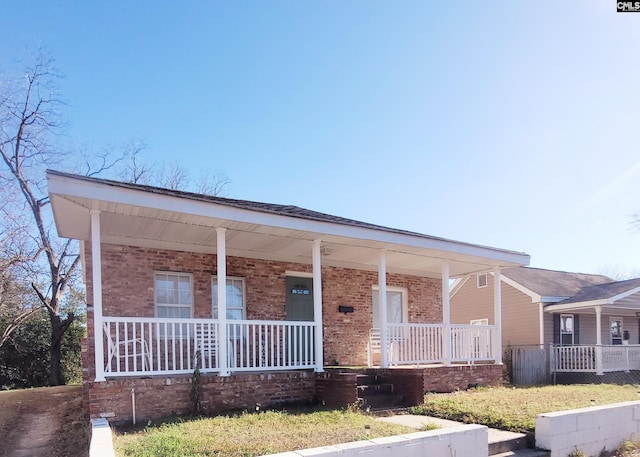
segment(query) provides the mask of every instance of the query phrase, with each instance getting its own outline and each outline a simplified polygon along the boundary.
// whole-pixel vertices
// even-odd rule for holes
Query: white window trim
[[[487,273],[481,273],[476,275],[477,283],[477,288],[484,288],[488,286],[488,277]],[[480,282],[480,277],[484,277],[484,285],[481,285]]]
[[[402,295],[402,305],[403,319],[403,323],[409,323],[408,312],[408,289],[404,287],[390,286],[386,286],[387,292],[400,292]],[[375,284],[376,285],[372,285],[372,292],[379,292],[379,285]]]
[[[243,299],[242,308],[242,320],[246,319],[247,306],[246,287],[246,282],[244,277],[232,276],[226,276],[226,280],[232,280],[241,281],[242,285],[242,301]],[[217,281],[217,275],[212,275],[211,280],[211,286],[212,298],[211,305],[212,319],[215,314],[215,300],[218,298],[214,296],[214,291],[213,287],[214,285],[214,281]],[[231,309],[239,309],[236,307],[231,307]],[[229,308],[228,304],[226,308]]]
[[[286,272],[285,270],[285,277],[290,277],[309,278],[313,278],[313,273],[309,272],[301,272],[291,271],[287,270]]]
[[[194,294],[193,279],[193,275],[190,273],[171,271],[154,271],[153,280],[154,306],[154,313],[155,317],[158,317],[158,306],[168,306],[181,307],[186,308],[186,305],[172,304],[158,304],[157,299],[157,294],[156,285],[157,275],[166,275],[181,276],[185,276],[189,278],[190,296],[191,294],[190,301],[189,310],[190,318],[193,318],[194,302]]]
[[[575,314],[568,313],[564,313],[560,315],[560,324],[559,328],[560,336],[559,334],[560,344],[564,345],[563,340],[563,335],[566,335],[570,334],[571,336],[571,345],[575,344]],[[563,327],[562,323],[563,321],[563,317],[571,317],[572,324],[572,328],[571,332],[563,331]]]
[[[608,328],[610,344],[614,345],[613,344],[613,335],[611,331],[611,323],[616,321],[620,321],[621,325],[620,326],[620,335],[619,337],[621,341],[624,341],[624,322],[623,317],[610,316],[609,321],[609,328]]]

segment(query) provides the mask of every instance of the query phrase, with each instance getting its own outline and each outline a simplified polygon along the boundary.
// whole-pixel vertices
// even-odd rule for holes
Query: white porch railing
[[[415,365],[446,362],[465,362],[469,363],[496,360],[497,353],[496,340],[496,334],[497,330],[495,326],[465,325],[449,325],[451,342],[451,355],[450,360],[446,360],[445,353],[445,343],[447,336],[447,327],[442,324],[388,324],[388,339],[389,361],[390,365]]]
[[[199,367],[202,372],[219,372],[220,351],[219,336],[219,321],[210,319],[181,319],[102,317],[105,354],[105,376],[112,376],[186,374],[195,371],[197,355],[199,351]],[[261,321],[236,320],[227,322],[227,366],[230,371],[258,371],[315,368],[315,356],[314,345],[315,327],[313,322],[281,321]]]
[[[551,372],[596,372],[596,363],[597,357],[596,350],[596,346],[588,345],[590,346],[556,346],[552,347],[551,366]]]
[[[553,346],[551,349],[551,372],[592,372],[599,373],[621,371],[640,370],[640,345],[580,345],[576,346]]]

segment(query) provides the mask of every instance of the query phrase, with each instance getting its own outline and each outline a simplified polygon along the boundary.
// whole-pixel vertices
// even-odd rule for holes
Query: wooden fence
[[[537,347],[513,347],[511,353],[511,384],[528,386],[535,385],[543,385],[549,383],[549,366],[546,349]]]

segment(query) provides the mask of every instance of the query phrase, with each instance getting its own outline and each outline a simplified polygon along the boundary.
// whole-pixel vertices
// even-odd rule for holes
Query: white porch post
[[[321,240],[313,240],[312,255],[313,281],[314,324],[315,326],[315,372],[323,372],[323,317],[322,294],[321,267]]]
[[[544,350],[544,343],[545,345],[544,338],[544,306],[542,302],[538,302],[539,308],[539,340],[540,348]]]
[[[380,252],[380,257],[378,274],[379,290],[379,298],[380,310],[379,314],[380,318],[380,338],[381,360],[381,368],[389,368],[388,351],[388,345],[387,312],[387,295],[386,272],[386,252],[382,249]]]
[[[503,364],[502,357],[502,313],[501,290],[501,275],[500,268],[494,268],[494,318],[496,329],[496,351],[495,364]]]
[[[217,237],[217,296],[219,329],[218,340],[218,355],[220,376],[230,376],[228,364],[229,360],[228,353],[227,322],[227,308],[226,285],[226,228],[216,227]]]
[[[449,288],[450,274],[449,265],[448,261],[444,261],[442,267],[442,301],[444,332],[444,354],[443,354],[445,366],[451,366],[452,362],[452,335],[451,328],[450,305],[450,292]]]
[[[102,382],[106,381],[104,371],[105,367],[104,360],[104,341],[102,317],[103,313],[102,308],[102,288],[101,265],[100,228],[100,210],[90,210],[91,232],[92,271],[93,303],[94,342],[95,356],[95,367],[96,375],[95,382]]]
[[[601,315],[602,309],[599,305],[595,307],[596,319],[596,375],[603,375],[602,350],[602,328]]]

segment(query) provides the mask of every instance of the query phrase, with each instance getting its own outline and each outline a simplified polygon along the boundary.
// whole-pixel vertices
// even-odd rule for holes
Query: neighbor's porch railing
[[[201,372],[218,372],[221,357],[218,337],[220,325],[216,319],[178,319],[103,317],[103,333],[105,353],[105,376],[186,374],[194,372],[197,362]],[[227,364],[229,371],[262,371],[292,369],[305,369],[315,367],[315,353],[314,349],[315,327],[313,322],[282,321],[227,320]]]
[[[550,360],[551,368],[551,372],[591,372],[600,373],[618,371],[640,370],[640,345],[578,345],[574,346],[552,346]]]
[[[447,333],[447,327],[443,324],[388,324],[387,333],[390,365],[416,365],[432,363],[461,362],[471,363],[475,362],[496,360],[497,355],[496,334],[497,330],[495,326],[467,325],[450,325],[451,351],[449,358],[447,358],[445,344]]]

